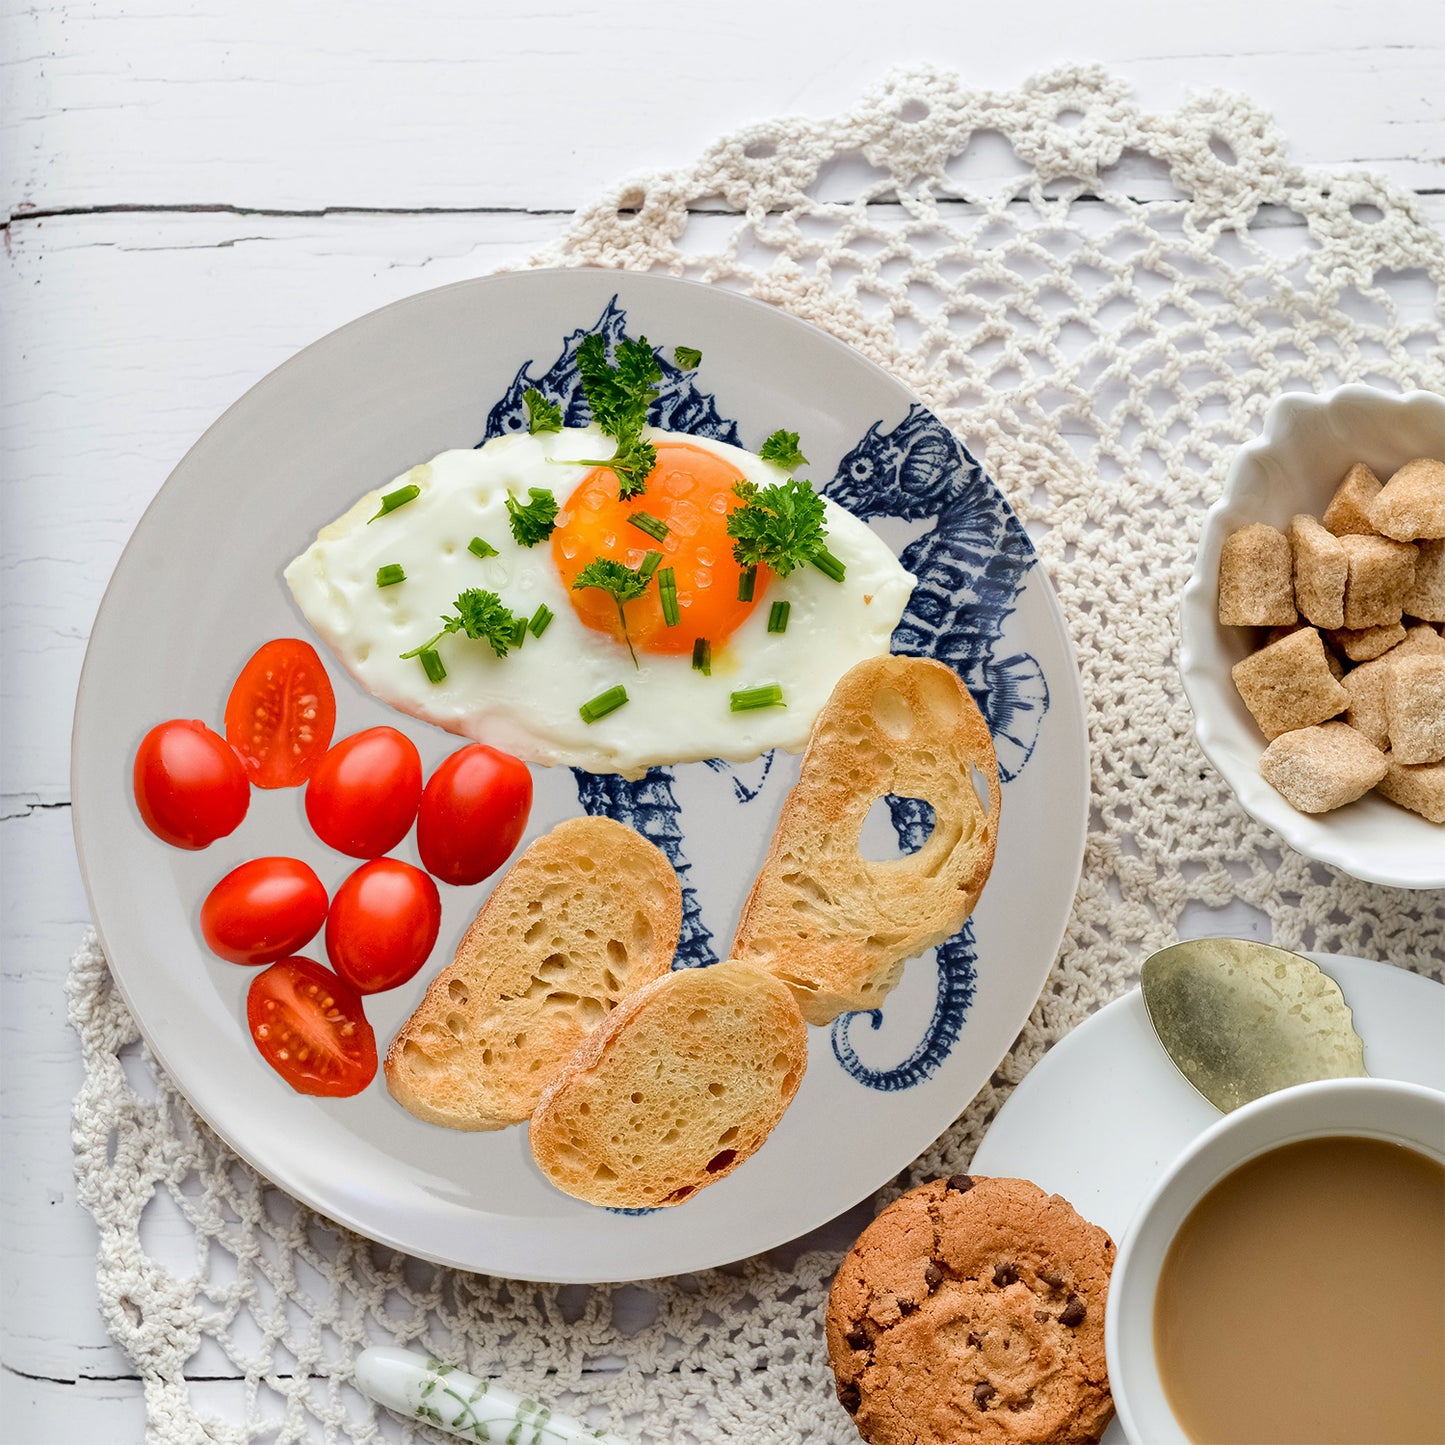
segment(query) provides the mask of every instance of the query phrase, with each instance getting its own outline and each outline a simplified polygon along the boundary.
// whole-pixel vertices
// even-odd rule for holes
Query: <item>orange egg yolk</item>
[[[606,557],[637,569],[652,549],[664,554],[660,566],[674,569],[680,623],[667,626],[655,578],[643,596],[625,605],[626,636],[637,650],[658,654],[690,653],[697,638],[706,639],[716,648],[741,625],[763,598],[772,574],[759,566],[751,602],[737,597],[741,575],[726,528],[727,514],[740,503],[732,488],[742,479],[736,467],[714,453],[686,443],[659,443],[656,462],[643,493],[621,501],[615,474],[602,467],[589,472],[567,501],[551,538],[553,556],[577,616],[586,626],[624,642],[623,622],[614,597],[598,588],[571,589],[576,576],[595,558]],[[628,520],[641,511],[666,525],[667,535],[659,542]]]

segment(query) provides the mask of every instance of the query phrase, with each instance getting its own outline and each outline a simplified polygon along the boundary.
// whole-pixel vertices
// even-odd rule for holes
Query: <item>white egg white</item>
[[[724,646],[714,648],[711,677],[692,669],[690,655],[637,654],[636,667],[624,645],[580,623],[554,564],[550,542],[523,548],[512,539],[505,503],[509,493],[525,502],[529,487],[547,488],[562,505],[589,470],[579,459],[610,456],[615,444],[591,427],[537,435],[508,435],[473,450],[449,450],[362,498],[284,570],[293,595],[306,619],[363,687],[393,707],[455,733],[499,747],[531,762],[634,776],[654,765],[714,758],[746,762],[777,746],[796,752],[806,744],[814,718],[842,674],[860,660],[885,653],[915,583],[883,541],[850,512],[826,501],[828,548],[847,568],[841,584],[808,565],[772,582],[763,601]],[[530,617],[543,602],[555,614],[545,633],[498,659],[486,642],[451,634],[435,645],[448,675],[432,684],[418,659],[400,656],[433,636],[461,592],[472,587],[495,592],[513,612]],[[752,453],[709,439],[650,430],[650,441],[679,440],[716,452],[761,486],[779,481],[784,474]],[[770,684],[781,685],[786,706],[733,713],[732,692]],[[628,704],[591,725],[578,714],[582,704],[618,684],[627,689]],[[382,494],[412,484],[420,489],[415,499],[378,518]],[[786,632],[766,631],[771,602],[792,603]],[[394,564],[404,568],[405,582],[378,588],[377,569]],[[479,559],[467,547],[479,535],[499,554]]]

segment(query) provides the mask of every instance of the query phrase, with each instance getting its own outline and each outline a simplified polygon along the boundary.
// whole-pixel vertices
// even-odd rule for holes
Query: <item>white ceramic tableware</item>
[[[1261,435],[1238,451],[1228,472],[1222,497],[1207,514],[1193,574],[1185,589],[1180,612],[1180,667],[1200,746],[1231,787],[1245,810],[1305,856],[1336,866],[1362,880],[1409,888],[1445,887],[1445,829],[1372,793],[1334,812],[1312,815],[1297,811],[1259,775],[1258,763],[1267,743],[1234,686],[1229,670],[1256,646],[1255,629],[1222,626],[1217,620],[1217,582],[1220,552],[1225,536],[1245,525],[1262,522],[1284,530],[1297,512],[1320,516],[1350,465],[1363,460],[1384,480],[1404,462],[1422,456],[1445,458],[1445,398],[1424,391],[1396,394],[1352,384],[1323,396],[1287,393],[1270,406]]]
[[[1171,1241],[1196,1204],[1221,1180],[1248,1161],[1278,1147],[1308,1138],[1347,1136],[1367,1137],[1398,1143],[1445,1163],[1445,1094],[1419,1086],[1382,1079],[1332,1079],[1303,1084],[1262,1097],[1222,1118],[1177,1159],[1142,1205],[1120,1247],[1111,1281],[1106,1324],[1106,1344],[1111,1391],[1126,1438],[1134,1445],[1190,1445],[1190,1439],[1176,1421],[1157,1370],[1154,1349],[1154,1304],[1159,1276]]]

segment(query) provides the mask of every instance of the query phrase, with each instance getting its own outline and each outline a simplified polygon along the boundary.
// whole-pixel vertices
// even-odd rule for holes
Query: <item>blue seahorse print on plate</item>
[[[876,423],[841,462],[825,493],[863,518],[894,517],[912,521],[934,519],[934,526],[904,548],[900,561],[919,581],[892,640],[894,652],[932,657],[949,665],[963,678],[988,720],[1004,782],[1016,777],[1030,759],[1048,703],[1048,686],[1038,662],[1029,653],[998,657],[1005,623],[1037,558],[1019,521],[977,462],[937,418],[916,403],[891,432]],[[870,1069],[859,1056],[849,1033],[861,1016],[879,1029],[882,1011],[845,1014],[833,1022],[832,1046],[839,1063],[856,1081],[880,1090],[902,1090],[923,1081],[945,1060],[960,1035],[976,984],[973,928],[969,925],[936,949],[937,989],[932,1016],[917,1047],[898,1066]],[[892,821],[903,852],[917,851],[932,831],[932,810],[918,799],[889,798]]]
[[[956,669],[980,704],[993,733],[1002,779],[1011,780],[1029,763],[1048,704],[1048,685],[1036,660],[1025,652],[1001,656],[1004,626],[1037,558],[1021,526],[977,462],[932,413],[916,403],[891,431],[879,420],[844,457],[824,492],[863,519],[888,517],[934,524],[902,551],[901,562],[919,581],[891,643],[895,652],[935,657]],[[711,932],[704,923],[684,847],[685,835],[671,767],[654,767],[637,781],[573,769],[582,808],[627,823],[655,843],[672,862],[683,888],[683,923],[675,968],[701,966],[716,961]],[[842,1015],[832,1026],[833,1052],[848,1075],[866,1087],[891,1091],[921,1083],[941,1064],[957,1041],[974,993],[975,957],[971,924],[936,950],[938,984],[931,1018],[917,1047],[897,1066],[873,1069],[862,1061],[849,1036],[859,1014]],[[576,367],[576,350],[586,335],[600,331],[612,347],[626,335],[626,315],[614,296],[595,325],[569,334],[556,361],[539,373],[530,359],[519,368],[506,393],[489,412],[483,441],[527,428],[524,392],[534,386],[561,409],[566,426],[582,426],[592,420]],[[658,354],[664,377],[648,417],[653,425],[742,445],[737,423],[719,413],[714,397],[697,387],[694,377]],[[903,851],[915,851],[934,825],[931,810],[917,799],[890,798],[891,820]],[[755,787],[733,779],[736,801],[745,805],[758,796],[771,768],[770,756]],[[882,1011],[861,1014],[877,1030]],[[729,773],[732,765],[714,759],[707,767]]]

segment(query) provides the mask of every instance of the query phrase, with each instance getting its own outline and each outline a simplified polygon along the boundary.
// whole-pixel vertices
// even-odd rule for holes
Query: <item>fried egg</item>
[[[750,452],[710,439],[648,429],[659,458],[643,495],[620,502],[615,474],[585,460],[609,457],[616,447],[597,427],[503,436],[475,449],[446,451],[361,499],[285,569],[285,578],[304,617],[364,689],[403,712],[536,763],[635,776],[654,765],[715,758],[746,762],[777,746],[796,752],[806,744],[814,718],[842,674],[859,660],[885,653],[916,581],[866,523],[825,498],[827,548],[846,568],[842,582],[807,564],[782,577],[759,567],[751,601],[739,600],[740,571],[725,527],[738,480],[775,485],[786,473]],[[446,674],[435,682],[415,650],[435,634],[468,588],[494,592],[515,615],[532,620],[544,605],[552,620],[502,657],[463,631],[442,636],[433,648]],[[656,583],[622,608],[604,591],[570,585],[588,562],[603,556],[637,569],[654,549],[675,577],[678,621],[668,625]],[[509,526],[508,497],[525,504],[533,487],[553,493],[560,508],[552,536],[529,547],[518,545]],[[781,704],[737,711],[733,695],[771,686],[781,689]],[[627,702],[590,723],[584,705],[621,686]],[[701,638],[711,647],[711,675],[694,668],[694,644]],[[630,520],[641,511],[667,531],[657,539]],[[400,492],[410,499],[383,512],[383,497]],[[789,603],[785,631],[777,628],[777,602]]]

